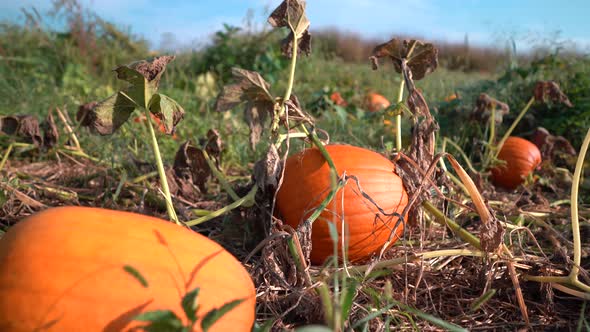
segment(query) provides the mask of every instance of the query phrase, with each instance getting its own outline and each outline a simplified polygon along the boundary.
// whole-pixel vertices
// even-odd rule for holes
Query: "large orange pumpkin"
[[[365,103],[368,110],[368,111],[372,112],[376,112],[384,109],[390,106],[390,104],[389,100],[382,95],[377,93],[371,92],[372,93],[368,93],[365,99]]]
[[[340,244],[342,233],[342,213],[348,229],[348,236],[344,238],[348,241],[348,259],[353,262],[363,260],[381,249],[391,236],[391,244],[401,237],[404,226],[393,213],[401,213],[409,200],[400,178],[394,171],[394,164],[388,159],[373,151],[349,145],[327,145],[326,148],[334,162],[339,175],[355,176],[359,180],[360,188],[354,180],[349,180],[344,188],[340,190],[318,219],[313,224],[311,262],[315,264],[322,264],[328,256],[333,255],[333,243],[330,236],[328,222],[335,223],[339,236],[339,253],[341,253]],[[326,197],[330,189],[331,184],[329,167],[318,148],[311,148],[290,156],[286,162],[283,183],[277,195],[277,208],[284,221],[295,228],[312,213]],[[361,189],[365,193],[388,215],[383,214],[361,193]]]
[[[497,166],[491,170],[492,176],[492,181],[495,185],[509,189],[514,189],[524,182],[524,180],[541,162],[541,154],[539,149],[536,145],[525,139],[511,136],[504,143],[498,155],[498,159],[506,162],[506,164]]]
[[[209,311],[237,299],[246,299],[215,323],[210,330],[219,331],[250,331],[255,318],[255,289],[249,274],[237,260],[217,243],[195,232],[156,218],[133,213],[86,207],[60,207],[46,210],[25,219],[14,226],[0,239],[0,331],[128,331],[146,323],[132,320],[137,314],[155,310],[172,310],[187,323],[181,304],[181,297],[199,286],[197,315],[201,318]],[[148,283],[146,287],[130,273],[134,268]],[[126,271],[125,266],[133,267]]]

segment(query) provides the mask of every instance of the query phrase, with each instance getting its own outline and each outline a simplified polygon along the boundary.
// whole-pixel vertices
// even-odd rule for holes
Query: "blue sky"
[[[566,43],[574,43],[584,51],[590,51],[590,0],[544,1],[540,0],[370,0],[307,0],[308,15],[313,29],[333,27],[384,40],[398,33],[418,35],[425,39],[462,42],[467,34],[471,44],[504,46],[509,37],[515,38],[519,49],[527,49],[532,45],[546,44],[555,40]],[[265,25],[266,15],[282,1],[280,0],[80,0],[102,17],[149,39],[154,47],[159,47],[164,33],[172,33],[178,43],[197,45],[205,43],[213,32],[221,28],[223,23],[242,25],[249,10],[251,10],[253,20],[259,28]],[[51,0],[0,0],[0,20],[18,20],[21,16],[19,8],[34,6],[43,12],[51,7]]]

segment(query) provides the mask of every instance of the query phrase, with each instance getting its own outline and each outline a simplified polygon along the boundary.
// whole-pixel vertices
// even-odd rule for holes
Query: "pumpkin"
[[[347,106],[347,103],[343,98],[339,92],[334,92],[330,95],[330,99],[335,105],[342,106]]]
[[[152,113],[150,113],[151,120],[155,121],[155,122],[157,126],[157,130],[162,133],[166,134],[166,128],[164,124],[159,118]],[[141,115],[135,117],[134,120],[135,123],[145,123],[146,119],[145,115],[141,114]],[[177,139],[177,136],[175,132],[172,136],[173,139]]]
[[[518,137],[510,136],[505,142],[501,148],[497,158],[506,162],[506,165],[499,165],[491,169],[492,181],[495,185],[512,190],[519,186],[524,180],[541,162],[541,153],[538,147],[528,140]]]
[[[312,228],[312,248],[310,260],[314,264],[322,264],[326,258],[333,254],[333,242],[330,235],[328,222],[334,223],[339,235],[339,255],[341,254],[342,226],[341,214],[348,229],[344,240],[348,243],[347,256],[351,262],[360,261],[379,251],[391,237],[391,245],[399,239],[404,229],[403,224],[394,213],[401,214],[409,200],[401,179],[395,172],[395,166],[391,161],[376,152],[358,147],[346,145],[327,145],[325,148],[333,160],[339,176],[346,172],[346,176],[358,178],[359,185],[350,178],[344,188],[339,190],[331,202],[314,222]],[[289,157],[286,161],[282,185],[277,194],[277,209],[284,222],[295,228],[313,212],[327,196],[331,188],[330,169],[321,152],[314,147],[302,151]],[[362,195],[361,189],[367,195],[386,213],[381,213],[371,201]]]
[[[49,209],[28,217],[10,228],[0,241],[0,331],[129,331],[147,323],[132,320],[138,314],[156,310],[171,310],[187,324],[188,320],[182,310],[181,301],[184,294],[199,287],[197,315],[201,318],[208,312],[234,300],[244,300],[211,326],[212,331],[251,331],[255,317],[255,290],[251,278],[240,262],[218,244],[204,236],[161,219],[128,212],[84,207],[60,207]],[[139,277],[131,272],[137,272],[148,282],[144,286]],[[200,331],[199,321],[193,330]]]
[[[376,112],[384,109],[390,106],[390,102],[382,95],[377,93],[371,92],[372,93],[368,93],[365,99],[365,103],[368,110],[368,111],[372,112]]]

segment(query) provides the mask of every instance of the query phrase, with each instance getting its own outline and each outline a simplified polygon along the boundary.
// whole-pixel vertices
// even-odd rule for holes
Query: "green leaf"
[[[342,295],[341,308],[341,315],[343,322],[347,319],[351,309],[356,292],[358,284],[357,280],[353,278],[346,278],[346,287],[343,291]]]
[[[204,317],[201,322],[201,327],[204,332],[208,331],[211,326],[224,315],[230,311],[244,301],[246,299],[238,299],[225,304],[218,309],[213,309],[207,313]]]
[[[176,320],[180,322],[180,320],[174,312],[170,310],[156,310],[142,313],[134,317],[134,320],[138,321],[153,322],[171,322]]]
[[[196,313],[198,305],[197,299],[200,289],[201,288],[196,288],[191,291],[185,294],[181,302],[184,313],[191,322],[195,322],[197,319]]]
[[[112,134],[129,119],[130,116],[137,106],[134,103],[125,92],[120,91],[104,100],[90,107],[90,109],[86,109],[80,108],[80,111],[77,116],[78,120],[81,121],[81,125],[89,127],[94,131],[102,135],[108,135]]]
[[[184,116],[185,111],[176,101],[169,97],[165,95],[161,94],[154,94],[151,99],[148,106],[151,113],[155,115],[163,121],[167,134],[171,134],[174,133],[176,126]]]
[[[144,276],[136,269],[133,267],[129,265],[124,265],[123,269],[132,276],[139,281],[141,285],[145,288],[149,287],[148,286],[148,283]]]
[[[252,329],[252,332],[270,332],[271,330],[272,325],[275,323],[275,320],[268,320],[262,325],[261,325],[257,322],[256,321]]]
[[[122,90],[125,94],[129,96],[138,106],[146,108],[148,107],[148,103],[151,99],[153,94],[155,93],[155,89],[149,85],[145,77],[139,72],[127,66],[121,66],[115,69],[117,73],[117,78],[121,79],[130,83],[130,86]]]

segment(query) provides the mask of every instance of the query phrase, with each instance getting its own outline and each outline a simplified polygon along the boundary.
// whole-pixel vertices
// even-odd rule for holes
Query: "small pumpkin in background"
[[[374,92],[371,92],[366,95],[365,100],[365,106],[369,112],[377,112],[386,108],[390,106],[390,104],[389,100],[382,95]]]
[[[46,210],[24,219],[9,229],[0,240],[0,331],[142,331],[146,323],[133,320],[140,313],[157,310],[172,310],[186,325],[188,321],[181,305],[182,296],[198,287],[199,291],[197,299],[199,320],[208,312],[235,300],[244,300],[211,325],[211,331],[251,331],[255,317],[255,289],[249,274],[236,258],[215,242],[195,232],[160,219],[128,212],[85,207],[59,207]],[[200,320],[192,330],[200,331]],[[147,284],[140,282],[143,277]]]
[[[151,119],[155,122],[157,126],[157,130],[161,133],[166,133],[166,129],[165,126],[158,117],[157,117],[152,113],[150,113],[150,115]],[[136,123],[145,123],[146,119],[145,115],[142,114],[136,117],[132,120]],[[177,139],[177,136],[175,132],[172,136],[173,139]]]
[[[504,143],[497,157],[498,159],[506,162],[506,165],[499,165],[491,169],[492,181],[495,185],[511,190],[523,183],[525,178],[530,175],[533,171],[542,161],[540,149],[535,144],[523,138],[511,136]]]
[[[395,172],[395,166],[391,161],[376,152],[355,146],[335,144],[325,146],[333,161],[339,175],[355,176],[360,186],[350,178],[344,188],[339,190],[331,202],[314,222],[312,229],[312,242],[311,263],[322,264],[333,252],[334,245],[330,236],[328,222],[334,223],[339,235],[338,251],[341,256],[342,224],[342,215],[349,232],[345,239],[348,243],[347,258],[352,262],[364,260],[380,250],[391,237],[390,245],[396,242],[403,233],[404,225],[394,213],[401,214],[408,202],[408,197],[401,179]],[[289,157],[286,162],[282,185],[277,194],[277,209],[284,222],[295,228],[303,221],[310,216],[326,197],[331,188],[330,169],[321,152],[314,147],[302,151]],[[380,212],[371,200],[381,208],[386,214]],[[371,198],[363,197],[363,192]]]
[[[339,92],[334,92],[330,95],[330,99],[335,105],[342,106],[346,106],[349,104],[344,99]]]

